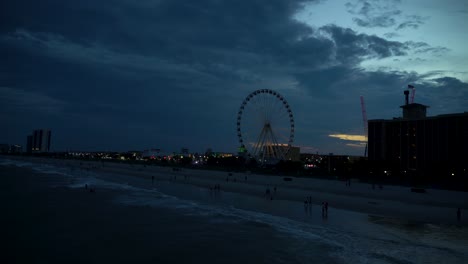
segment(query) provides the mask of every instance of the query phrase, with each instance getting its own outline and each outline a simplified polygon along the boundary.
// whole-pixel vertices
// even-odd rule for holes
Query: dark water
[[[454,226],[442,226],[418,223],[411,223],[330,208],[329,217],[323,220],[318,205],[307,209],[303,204],[289,201],[275,200],[201,188],[179,182],[157,181],[153,184],[147,179],[112,174],[96,173],[14,161],[0,160],[0,164],[13,164],[32,168],[43,173],[55,174],[68,180],[55,183],[65,185],[71,188],[82,188],[86,184],[95,188],[118,191],[111,202],[119,206],[151,208],[158,217],[151,218],[151,232],[160,237],[154,248],[160,253],[157,262],[166,263],[176,262],[219,263],[320,263],[468,263],[468,234],[466,228]]]

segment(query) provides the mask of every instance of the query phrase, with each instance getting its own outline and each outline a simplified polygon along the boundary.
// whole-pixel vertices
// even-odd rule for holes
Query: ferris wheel
[[[245,98],[240,107],[237,117],[237,133],[241,149],[248,157],[254,158],[259,162],[263,164],[272,164],[286,159],[294,139],[294,120],[292,110],[284,97],[277,92],[269,89],[260,89],[251,93]]]

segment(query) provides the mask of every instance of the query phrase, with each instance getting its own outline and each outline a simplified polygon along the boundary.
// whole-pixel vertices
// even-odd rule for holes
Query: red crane
[[[366,141],[365,151],[364,153],[364,157],[368,156],[367,155],[367,147],[368,129],[368,123],[366,110],[364,101],[364,97],[361,95],[360,97],[362,113],[364,129],[364,133]]]

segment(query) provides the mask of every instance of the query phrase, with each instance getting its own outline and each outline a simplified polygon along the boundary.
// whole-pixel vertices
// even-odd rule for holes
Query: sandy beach
[[[411,193],[408,188],[384,185],[382,190],[355,181],[349,186],[340,181],[298,178],[285,182],[282,177],[212,171],[183,169],[175,170],[169,167],[150,166],[68,160],[30,158],[8,159],[2,156],[0,168],[0,202],[2,234],[6,263],[254,263],[466,263],[468,257],[467,222],[465,216],[460,223],[456,219],[455,205],[466,209],[466,193],[430,190],[425,194]],[[321,201],[329,202],[329,217],[321,216]],[[312,197],[312,206],[304,206],[305,197]],[[216,185],[221,186],[219,191],[213,190]],[[270,189],[270,195],[266,195],[266,189]]]
[[[321,206],[322,202],[328,202],[330,210],[334,208],[359,212],[372,215],[415,221],[439,224],[451,224],[468,225],[468,193],[433,189],[426,189],[427,193],[414,193],[407,187],[385,185],[381,190],[376,185],[374,190],[372,185],[353,181],[349,187],[342,181],[307,178],[299,178],[293,177],[293,181],[284,181],[284,176],[257,175],[249,173],[232,173],[208,170],[188,169],[174,170],[170,167],[151,166],[89,161],[49,159],[26,157],[21,157],[24,161],[67,167],[71,170],[80,170],[84,172],[95,172],[128,175],[145,179],[151,182],[153,176],[156,181],[175,181],[179,183],[193,185],[210,189],[218,183],[223,191],[247,194],[254,196],[270,198],[272,202],[279,200],[297,201],[302,204],[310,196],[313,204]],[[456,209],[461,207],[462,213],[461,222],[457,221]],[[270,191],[270,195],[266,195],[267,189]]]

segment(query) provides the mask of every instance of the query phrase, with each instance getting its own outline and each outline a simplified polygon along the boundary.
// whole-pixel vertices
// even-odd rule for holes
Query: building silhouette
[[[47,129],[39,129],[33,131],[32,135],[27,136],[26,152],[30,153],[43,153],[48,152],[50,151],[51,135],[51,131]]]
[[[426,113],[428,106],[415,103],[408,103],[408,94],[405,90],[406,102],[402,107],[404,117],[387,120],[380,119],[368,121],[368,159],[377,173],[389,172],[403,176],[408,175],[416,175],[430,179],[449,176],[468,176],[468,112],[433,116],[427,118]]]

